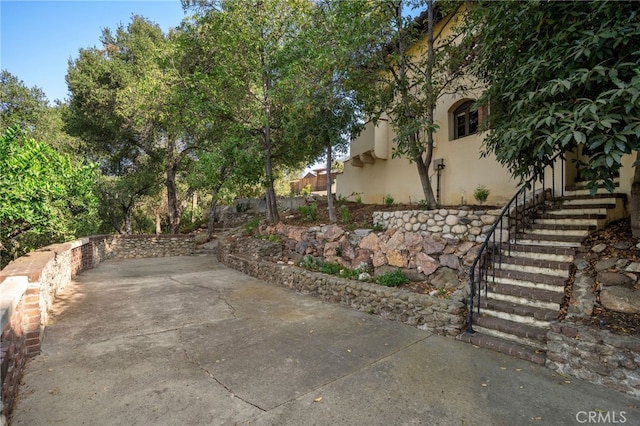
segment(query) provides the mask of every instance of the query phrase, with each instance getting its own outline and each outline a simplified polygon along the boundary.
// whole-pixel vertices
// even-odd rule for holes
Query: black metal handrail
[[[560,159],[560,173],[561,177],[560,188],[560,196],[564,196],[564,172],[565,158],[563,152],[555,155],[544,169],[524,183],[508,203],[504,206],[495,222],[490,229],[469,271],[470,283],[469,308],[467,332],[474,333],[473,325],[474,300],[477,293],[477,310],[480,314],[480,301],[484,283],[485,296],[487,298],[489,278],[495,285],[496,256],[501,267],[501,256],[505,230],[507,234],[507,249],[510,256],[512,242],[517,244],[518,230],[524,231],[527,225],[533,222],[535,213],[540,206],[544,209],[547,199],[547,191],[550,191],[551,199],[555,199],[555,174],[556,160]],[[545,173],[551,167],[551,185],[548,189],[545,184]],[[543,186],[539,193],[536,192],[536,182],[540,182]],[[527,200],[527,189],[532,192],[528,205]],[[500,238],[496,241],[496,229],[500,229]],[[489,277],[490,268],[493,276]],[[513,230],[513,240],[511,236],[511,230]],[[476,281],[476,271],[478,280]]]

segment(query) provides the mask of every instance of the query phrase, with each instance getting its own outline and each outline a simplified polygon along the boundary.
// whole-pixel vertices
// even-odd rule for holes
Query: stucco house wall
[[[481,86],[462,95],[446,95],[439,98],[435,112],[435,122],[439,127],[434,136],[433,161],[429,169],[429,175],[434,193],[442,206],[454,206],[476,204],[473,194],[478,185],[484,185],[491,192],[486,204],[502,205],[509,201],[519,187],[519,181],[512,178],[507,168],[498,163],[493,154],[481,158],[482,142],[487,133],[476,133],[454,140],[454,110],[467,100],[475,101],[483,91]],[[336,194],[354,200],[357,196],[366,204],[382,203],[386,196],[392,196],[395,203],[417,203],[425,199],[416,165],[403,157],[392,157],[395,135],[388,117],[383,116],[376,124],[368,123],[362,133],[350,143],[350,159],[345,162],[344,172],[337,177]],[[575,160],[580,153],[566,153],[567,161],[561,166],[557,165],[555,172],[547,171],[545,178],[549,182],[554,178],[556,194],[562,194],[562,187],[573,184],[577,176]],[[623,157],[617,192],[630,194],[635,156],[629,155]],[[451,35],[450,22],[445,18],[437,24],[435,32],[439,31],[439,26],[445,26],[442,32],[443,39]],[[414,55],[424,51],[424,41],[414,47]],[[440,159],[444,167],[438,172],[435,166]],[[468,87],[474,87],[473,81],[465,81]],[[481,121],[485,111],[480,111],[479,116]]]

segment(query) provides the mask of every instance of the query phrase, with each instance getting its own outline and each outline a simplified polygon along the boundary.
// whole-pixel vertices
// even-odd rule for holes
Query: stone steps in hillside
[[[483,315],[495,317],[523,324],[541,327],[547,327],[551,321],[556,320],[558,316],[558,310],[538,307],[514,303],[510,302],[491,298],[480,297],[480,309]],[[478,306],[477,296],[473,306]]]

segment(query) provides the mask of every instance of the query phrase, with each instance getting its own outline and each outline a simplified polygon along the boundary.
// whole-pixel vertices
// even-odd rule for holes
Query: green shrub
[[[405,284],[409,282],[409,280],[401,269],[397,269],[393,271],[388,272],[381,276],[377,278],[377,283],[384,286],[391,287],[396,287]]]
[[[299,266],[305,269],[316,271],[318,270],[319,266],[319,265],[317,261],[314,257],[309,255],[305,255],[300,261],[298,265]]]
[[[374,223],[372,230],[375,232],[380,232],[384,231],[384,228],[382,224],[378,223],[376,223],[375,225]]]
[[[361,206],[363,203],[362,198],[360,194],[358,194],[355,199],[355,203],[359,206]]]
[[[343,206],[347,201],[347,197],[344,196],[340,194],[337,194],[336,197],[336,202],[338,206]]]
[[[361,272],[357,270],[348,268],[344,268],[340,271],[339,276],[347,279],[356,280],[358,279]]]
[[[251,219],[247,222],[246,222],[244,226],[244,230],[247,235],[254,235],[254,234],[258,227],[260,223],[260,219],[256,217]]]
[[[388,195],[384,196],[383,201],[384,205],[393,205],[394,203],[394,198],[390,194],[386,194]]]
[[[319,272],[332,275],[339,275],[341,270],[343,269],[343,266],[339,264],[330,262],[323,262],[323,263],[319,265],[318,270]]]
[[[350,216],[350,212],[347,206],[341,206],[339,210],[340,215],[342,223],[349,223],[351,219]]]
[[[483,204],[487,199],[490,193],[490,190],[483,185],[479,185],[475,190],[473,195],[476,201],[477,201],[481,204]]]
[[[306,186],[301,189],[301,195],[306,196],[311,194],[311,184],[307,184]]]
[[[298,210],[302,215],[305,220],[309,221],[313,221],[317,220],[318,215],[317,212],[317,203],[313,203],[308,205],[299,207]]]

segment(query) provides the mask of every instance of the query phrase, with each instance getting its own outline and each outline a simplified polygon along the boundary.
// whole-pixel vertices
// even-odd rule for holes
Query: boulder
[[[337,225],[335,224],[334,224],[326,226],[323,230],[323,234],[324,238],[330,241],[335,241],[339,239],[344,233],[344,230]]]
[[[600,271],[604,271],[611,268],[616,265],[616,264],[618,260],[617,258],[605,258],[600,260],[594,265],[594,269],[599,272]]]
[[[448,267],[455,270],[459,270],[461,265],[460,264],[460,260],[457,255],[451,254],[444,254],[439,257],[439,263],[444,266]]]
[[[422,240],[422,245],[424,253],[429,254],[436,254],[441,253],[444,249],[446,245],[444,242],[439,239],[436,239],[432,237],[427,237]]]
[[[416,255],[415,260],[417,271],[422,273],[428,276],[434,273],[441,265],[433,258],[424,252],[421,252]]]
[[[407,267],[409,263],[409,251],[406,249],[388,249],[386,255],[387,259],[387,263],[392,266],[403,268]]]
[[[436,288],[443,288],[448,290],[458,288],[460,284],[458,277],[457,272],[452,269],[442,266],[434,273],[429,277],[429,282]]]
[[[373,262],[373,252],[367,249],[360,248],[356,250],[355,256],[352,262],[352,268],[361,271],[373,271],[374,267]]]
[[[619,312],[633,314],[640,313],[640,291],[623,287],[614,286],[603,288],[600,293],[600,303],[607,309]]]
[[[362,239],[360,243],[360,248],[370,250],[374,252],[379,250],[380,249],[379,245],[380,239],[376,233],[370,233]]]
[[[631,288],[635,284],[635,280],[624,274],[617,272],[602,271],[598,273],[596,279],[601,285],[605,287],[614,286],[627,287]]]

